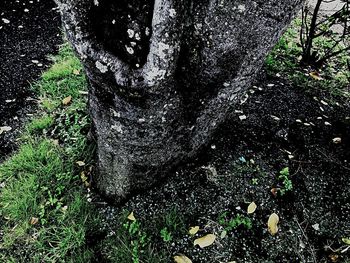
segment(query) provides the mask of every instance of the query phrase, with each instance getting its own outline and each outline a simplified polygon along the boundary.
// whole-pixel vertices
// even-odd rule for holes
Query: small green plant
[[[173,237],[172,238],[172,233],[170,232],[169,231],[167,227],[163,227],[165,228],[161,229],[160,234],[164,242],[168,242],[172,241]]]
[[[133,221],[131,222],[129,221],[122,225],[124,226],[124,227],[128,232],[130,236],[131,242],[130,241],[131,247],[131,254],[133,262],[134,263],[139,263],[140,261],[141,256],[140,254],[144,252],[145,249],[149,243],[149,238],[145,232],[141,230],[141,225],[142,224],[137,221]]]
[[[254,185],[258,185],[258,181],[260,181],[256,178],[253,178],[252,181],[253,186]]]
[[[218,221],[220,225],[224,227],[225,231],[229,232],[241,226],[247,229],[251,229],[252,227],[252,222],[250,218],[238,214],[233,218],[228,218],[228,212],[223,212],[225,213],[220,214]]]
[[[288,167],[284,167],[279,173],[278,179],[282,181],[283,186],[280,189],[280,193],[282,196],[286,194],[286,192],[291,191],[293,188],[292,182],[290,178],[289,169]]]

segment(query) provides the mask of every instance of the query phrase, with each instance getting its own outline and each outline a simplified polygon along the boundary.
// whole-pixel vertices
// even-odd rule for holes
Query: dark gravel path
[[[26,116],[32,103],[29,98],[30,94],[29,87],[30,83],[37,79],[40,73],[50,64],[46,55],[56,53],[58,45],[61,41],[60,19],[54,4],[53,0],[0,0],[0,156],[0,160],[15,148],[13,141],[17,130],[23,120],[21,117]],[[10,131],[1,131],[3,126],[11,127]]]

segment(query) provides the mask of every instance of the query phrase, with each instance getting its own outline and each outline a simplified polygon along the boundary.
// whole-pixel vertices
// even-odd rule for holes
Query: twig
[[[308,238],[303,229],[299,223],[296,217],[294,217],[294,219],[296,222],[302,234],[309,245],[310,246],[310,250],[313,260],[314,263],[317,263],[316,257],[314,251],[315,250],[313,246],[310,243]]]

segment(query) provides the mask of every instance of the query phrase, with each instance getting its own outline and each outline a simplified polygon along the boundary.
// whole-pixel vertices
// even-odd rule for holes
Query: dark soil
[[[133,212],[146,228],[150,229],[158,216],[174,209],[185,219],[186,227],[199,225],[201,229],[194,238],[187,234],[173,240],[167,247],[171,254],[183,253],[196,262],[349,262],[349,251],[341,253],[347,246],[340,239],[350,235],[350,136],[350,105],[347,100],[337,104],[333,98],[327,98],[319,91],[304,92],[280,79],[268,79],[251,89],[248,100],[237,108],[231,119],[221,129],[212,143],[193,164],[181,169],[163,185],[133,198],[122,207]],[[223,230],[218,219],[223,212],[228,212],[228,218],[234,218],[237,214],[251,218],[253,226],[250,230],[240,227],[228,233],[224,239],[219,238]],[[277,178],[280,170],[288,166],[293,189],[282,196],[279,191],[276,196],[270,191],[274,188],[283,188],[283,182]],[[209,233],[217,234],[217,239],[213,246],[202,249],[193,246],[194,239]],[[267,230],[268,217],[274,212],[280,216],[279,231],[274,237]],[[112,230],[115,218],[120,208],[109,207],[102,209]],[[259,206],[253,215],[247,215],[246,208],[253,200]],[[332,141],[337,137],[341,138],[341,142],[336,144]],[[158,243],[160,247],[165,246],[161,238]],[[239,116],[247,116],[247,120],[240,120]],[[152,229],[153,233],[159,233],[160,229]]]
[[[31,94],[29,88],[30,84],[38,78],[42,72],[50,63],[47,57],[50,54],[54,54],[58,49],[58,44],[62,42],[60,23],[60,18],[52,0],[23,0],[19,1],[13,0],[1,0],[0,3],[0,113],[0,126],[9,126],[13,129],[11,131],[0,135],[0,159],[13,150],[15,146],[14,141],[15,135],[23,119],[30,110],[29,106],[34,104],[30,99]]]

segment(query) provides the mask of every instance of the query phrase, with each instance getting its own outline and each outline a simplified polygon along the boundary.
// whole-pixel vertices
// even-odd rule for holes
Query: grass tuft
[[[80,92],[86,90],[87,86],[85,76],[81,73],[82,67],[79,61],[74,55],[69,45],[65,44],[61,48],[59,54],[53,58],[53,65],[33,87],[41,99],[38,116],[27,124],[20,140],[22,144],[17,153],[0,165],[0,228],[0,262],[90,262],[93,258],[92,249],[88,246],[87,237],[96,230],[99,218],[94,209],[87,199],[87,192],[80,178],[80,173],[91,167],[94,145],[90,143],[86,139],[90,124],[86,108],[86,96]],[[68,105],[62,105],[62,99],[72,95],[72,102]],[[83,160],[87,167],[78,167],[75,162]]]

